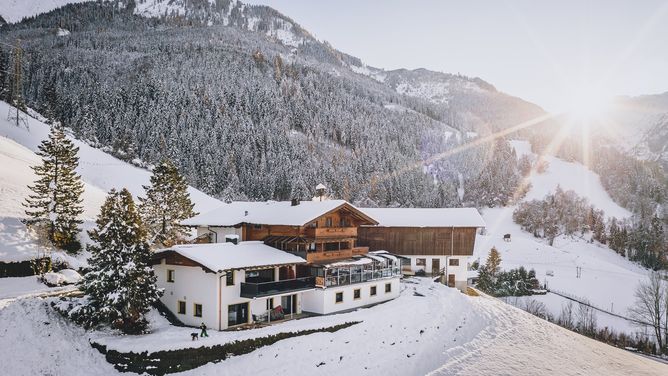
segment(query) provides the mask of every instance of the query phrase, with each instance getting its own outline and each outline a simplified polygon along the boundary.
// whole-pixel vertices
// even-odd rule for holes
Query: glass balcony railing
[[[293,279],[269,282],[253,283],[241,282],[241,291],[240,296],[247,298],[262,297],[280,294],[283,293],[308,289],[315,287],[315,277],[305,277],[301,278],[297,278]]]
[[[337,275],[327,275],[324,279],[325,287],[334,286],[345,285],[364,282],[391,277],[402,276],[400,268],[397,266],[395,267],[372,270],[364,270],[353,272],[349,272],[345,269],[339,269]],[[319,280],[323,282],[323,279]]]

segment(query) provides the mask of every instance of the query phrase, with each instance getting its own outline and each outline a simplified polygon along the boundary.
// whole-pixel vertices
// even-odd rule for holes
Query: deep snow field
[[[286,322],[259,330],[236,332],[211,332],[211,337],[194,343],[188,338],[193,329],[170,327],[157,313],[150,316],[155,333],[136,337],[113,335],[107,332],[86,332],[63,319],[49,307],[46,300],[31,298],[17,300],[0,309],[0,354],[13,354],[3,359],[3,371],[9,375],[110,375],[119,373],[89,343],[90,338],[120,350],[153,350],[197,345],[201,346],[302,328],[318,328],[351,321],[363,322],[335,333],[320,333],[283,340],[245,355],[230,358],[220,363],[211,363],[181,374],[196,375],[269,375],[284,374],[307,375],[563,375],[659,375],[668,373],[668,366],[578,335],[489,297],[471,297],[425,278],[412,278],[403,283],[400,297],[390,302],[344,314],[315,317]]]

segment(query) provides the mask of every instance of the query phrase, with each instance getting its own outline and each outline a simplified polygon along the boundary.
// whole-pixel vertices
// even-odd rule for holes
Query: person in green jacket
[[[206,330],[207,328],[207,327],[203,322],[200,326],[201,331],[200,336],[201,337],[209,337]]]

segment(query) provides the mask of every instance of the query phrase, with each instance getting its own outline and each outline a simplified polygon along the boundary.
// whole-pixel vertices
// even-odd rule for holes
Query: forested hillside
[[[192,185],[224,199],[283,199],[323,181],[335,196],[369,205],[445,206],[506,202],[518,181],[514,157],[490,142],[430,163],[420,162],[468,141],[466,131],[487,132],[466,121],[476,107],[483,111],[488,107],[471,103],[467,111],[398,93],[397,88],[362,74],[360,61],[316,40],[294,22],[270,8],[225,1],[209,2],[120,1],[114,2],[72,4],[16,24],[4,26],[0,35],[3,42],[10,45],[21,39],[23,84],[20,91],[27,105],[72,129],[76,136],[128,160],[137,159],[152,164],[164,155],[175,160]],[[501,99],[506,97],[481,80],[451,76],[456,81],[467,80],[475,84],[470,93],[488,90]],[[9,75],[0,76],[3,99],[12,100],[15,90]],[[511,173],[485,172],[489,160],[511,163]],[[0,58],[0,66],[9,67],[15,60],[14,51],[4,46]],[[495,184],[504,197],[489,198],[485,184]],[[481,114],[485,124],[494,124],[494,116]],[[499,125],[509,122],[499,116]],[[146,18],[137,14],[161,16]],[[456,101],[465,101],[463,93]]]

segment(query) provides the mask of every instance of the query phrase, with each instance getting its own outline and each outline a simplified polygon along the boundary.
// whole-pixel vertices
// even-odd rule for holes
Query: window
[[[252,226],[256,229],[261,229],[262,227],[262,225],[260,224],[255,224]]]
[[[233,286],[234,284],[234,271],[228,271],[226,274],[226,286]]]
[[[273,309],[274,307],[273,298],[267,298],[266,305],[266,309],[269,310]]]
[[[341,247],[341,246],[340,242],[327,242],[329,243],[324,243],[325,252],[326,251],[337,251],[341,249],[346,249],[346,247]]]
[[[246,271],[245,274],[245,282],[250,283],[254,283],[271,282],[275,280],[275,271],[273,267],[269,269],[265,269]]]
[[[168,270],[167,271],[167,282],[174,282],[175,272],[175,271],[170,269]]]
[[[337,292],[335,296],[335,303],[342,303],[343,301],[343,292]]]
[[[194,304],[194,316],[197,317],[202,317],[202,305],[200,304]]]
[[[345,218],[341,218],[340,221],[340,227],[348,227],[350,226],[350,222]]]
[[[354,292],[354,299],[360,299],[361,297],[361,290],[359,289],[355,289]]]
[[[386,283],[385,286],[385,293],[388,293],[392,291],[392,287],[391,283]]]
[[[459,259],[449,259],[449,266],[459,266]]]
[[[178,313],[181,314],[186,314],[186,302],[184,301],[178,301]]]
[[[416,258],[416,266],[426,266],[426,258]]]
[[[370,289],[370,296],[374,296],[377,295],[377,287],[375,286],[371,286]]]
[[[330,217],[326,217],[325,222],[325,227],[332,227],[332,218]]]

